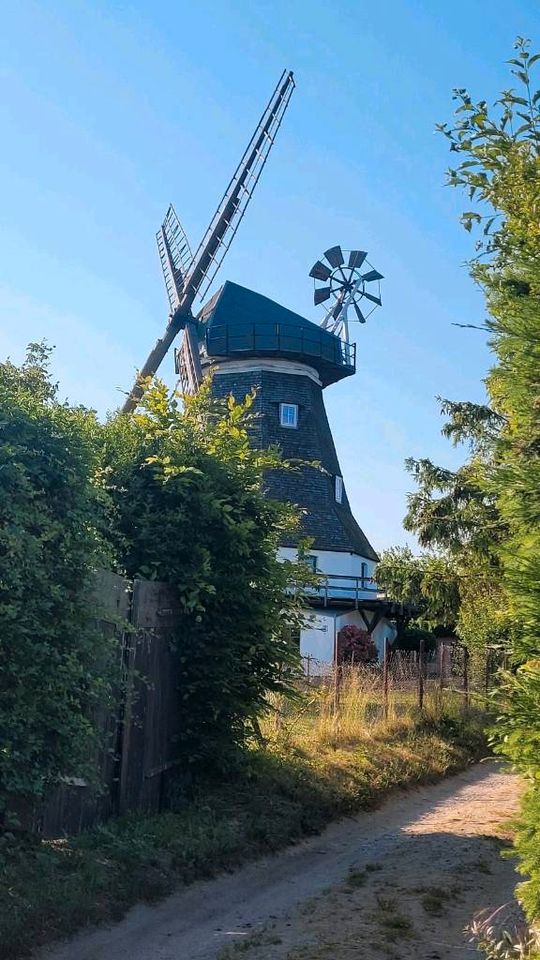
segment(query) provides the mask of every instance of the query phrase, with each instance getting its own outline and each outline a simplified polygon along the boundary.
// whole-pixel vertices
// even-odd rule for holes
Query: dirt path
[[[516,878],[511,863],[500,858],[501,838],[505,837],[504,822],[515,813],[519,782],[489,761],[439,784],[399,794],[378,810],[333,824],[320,836],[215,880],[193,885],[155,907],[138,906],[116,927],[97,930],[41,954],[42,960],[211,960],[240,957],[244,960],[374,960],[379,957],[403,960],[455,960],[476,955],[462,930],[477,910],[503,903],[511,897]]]

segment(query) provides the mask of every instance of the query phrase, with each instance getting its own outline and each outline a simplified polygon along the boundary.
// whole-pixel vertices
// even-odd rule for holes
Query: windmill
[[[327,263],[317,259],[309,274],[315,281],[314,302],[317,305],[332,301],[321,324],[324,329],[328,329],[348,342],[349,311],[352,306],[359,322],[364,323],[377,306],[382,306],[380,282],[384,277],[367,261],[367,252],[358,250],[345,251],[348,255],[346,260],[343,249],[338,245],[327,249],[323,255]]]
[[[292,71],[284,71],[275,89],[202,240],[194,255],[174,209],[171,205],[157,234],[157,242],[170,308],[170,314],[164,334],[156,343],[146,360],[123,406],[123,412],[132,412],[143,393],[143,381],[154,375],[179,332],[184,331],[181,347],[176,353],[176,366],[183,392],[196,393],[202,379],[196,321],[192,313],[192,306],[197,298],[204,298],[231,244],[265,164],[295,87]]]
[[[265,475],[265,490],[271,498],[298,506],[299,528],[281,531],[278,555],[284,559],[295,559],[301,542],[310,541],[310,564],[327,578],[322,592],[315,590],[300,638],[301,651],[318,658],[309,624],[313,608],[323,616],[332,609],[332,628],[325,631],[331,642],[330,656],[337,656],[338,624],[353,623],[373,631],[388,613],[371,584],[378,555],[354,517],[325,408],[323,390],[356,373],[356,344],[349,342],[349,323],[354,317],[362,323],[380,303],[380,273],[370,264],[364,251],[330,247],[309,272],[315,282],[315,305],[324,304],[326,312],[320,325],[255,291],[226,280],[207,302],[203,302],[236,232],[260,176],[294,90],[293,73],[284,71],[200,244],[194,255],[174,208],[170,206],[156,237],[170,308],[168,325],[144,364],[122,410],[132,412],[143,393],[145,378],[153,376],[178,334],[183,331],[181,346],[176,352],[176,367],[183,393],[197,393],[204,375],[211,374],[210,391],[216,401],[253,396],[249,440],[255,448],[280,447],[285,462],[295,463],[295,470],[274,468]],[[354,435],[359,465],[368,448],[362,422]],[[192,313],[197,298],[202,304]]]

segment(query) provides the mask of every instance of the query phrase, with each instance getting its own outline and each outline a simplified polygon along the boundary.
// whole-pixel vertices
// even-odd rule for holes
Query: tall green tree
[[[524,803],[522,827],[517,844],[530,879],[520,890],[531,917],[540,917],[540,421],[540,93],[533,81],[540,54],[531,55],[528,42],[518,37],[510,64],[514,86],[504,91],[492,107],[485,100],[475,101],[465,89],[455,90],[457,105],[454,122],[440,126],[459,162],[449,173],[449,183],[466,191],[473,205],[461,218],[466,229],[481,228],[470,272],[484,290],[489,316],[485,325],[495,360],[487,381],[491,405],[500,420],[491,467],[480,482],[486,495],[493,501],[506,531],[506,538],[494,541],[513,625],[513,652],[516,670],[504,680],[505,708],[499,724],[500,746],[529,780],[530,788]]]
[[[442,414],[446,417],[442,433],[454,443],[464,445],[468,451],[467,461],[455,471],[437,466],[427,459],[410,459],[405,463],[417,483],[417,489],[409,495],[405,527],[416,534],[421,545],[435,552],[430,579],[425,579],[423,586],[425,594],[433,593],[433,604],[441,591],[454,598],[454,629],[473,657],[473,669],[483,672],[491,647],[508,645],[511,625],[506,592],[502,579],[500,549],[507,536],[507,526],[500,513],[495,495],[488,482],[496,467],[498,442],[504,419],[489,406],[439,399]]]
[[[34,343],[20,368],[7,360],[0,368],[0,813],[17,797],[39,798],[49,786],[70,775],[91,774],[97,743],[93,722],[96,706],[108,696],[110,648],[91,626],[96,599],[91,595],[96,568],[112,565],[130,577],[165,580],[177,589],[181,613],[175,637],[182,669],[177,708],[180,715],[184,758],[218,767],[233,757],[266,707],[268,691],[286,691],[300,659],[297,638],[302,621],[302,589],[309,576],[305,563],[279,562],[277,555],[280,534],[297,523],[291,508],[265,496],[265,473],[283,467],[278,450],[253,451],[248,436],[252,396],[241,403],[211,400],[209,385],[183,403],[158,382],[150,386],[140,410],[129,416],[115,415],[101,425],[93,412],[61,402],[49,372],[49,348]]]

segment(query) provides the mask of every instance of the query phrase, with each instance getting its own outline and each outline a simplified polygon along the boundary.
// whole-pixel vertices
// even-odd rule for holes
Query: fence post
[[[441,696],[444,689],[445,681],[444,673],[445,667],[445,646],[442,640],[439,644],[438,657],[439,685]]]
[[[389,660],[388,637],[384,637],[383,660],[383,688],[384,710],[384,717],[386,722],[388,720],[389,706]]]
[[[464,646],[463,649],[464,653],[463,676],[464,703],[465,711],[468,712],[469,708],[469,653],[468,648]]]
[[[418,706],[421,711],[423,709],[424,697],[424,640],[423,638],[419,640],[418,663]]]
[[[341,682],[342,676],[342,672],[341,665],[335,663],[334,668],[334,713],[336,716],[339,711]]]
[[[333,667],[334,671],[334,714],[338,714],[339,704],[341,672],[339,662],[339,643],[337,625],[337,617],[334,617]]]

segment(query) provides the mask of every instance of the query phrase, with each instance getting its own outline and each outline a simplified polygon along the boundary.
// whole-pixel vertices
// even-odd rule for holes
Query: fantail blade
[[[367,256],[367,252],[356,250],[352,250],[349,255],[348,266],[351,268],[360,268]]]
[[[344,264],[344,259],[342,251],[339,245],[328,249],[324,254],[325,257],[333,268],[336,268]]]
[[[314,265],[310,271],[309,276],[323,281],[327,280],[331,275],[331,270],[324,264],[318,260]]]
[[[317,305],[325,301],[330,297],[331,291],[330,286],[318,288],[314,292],[314,304]]]

